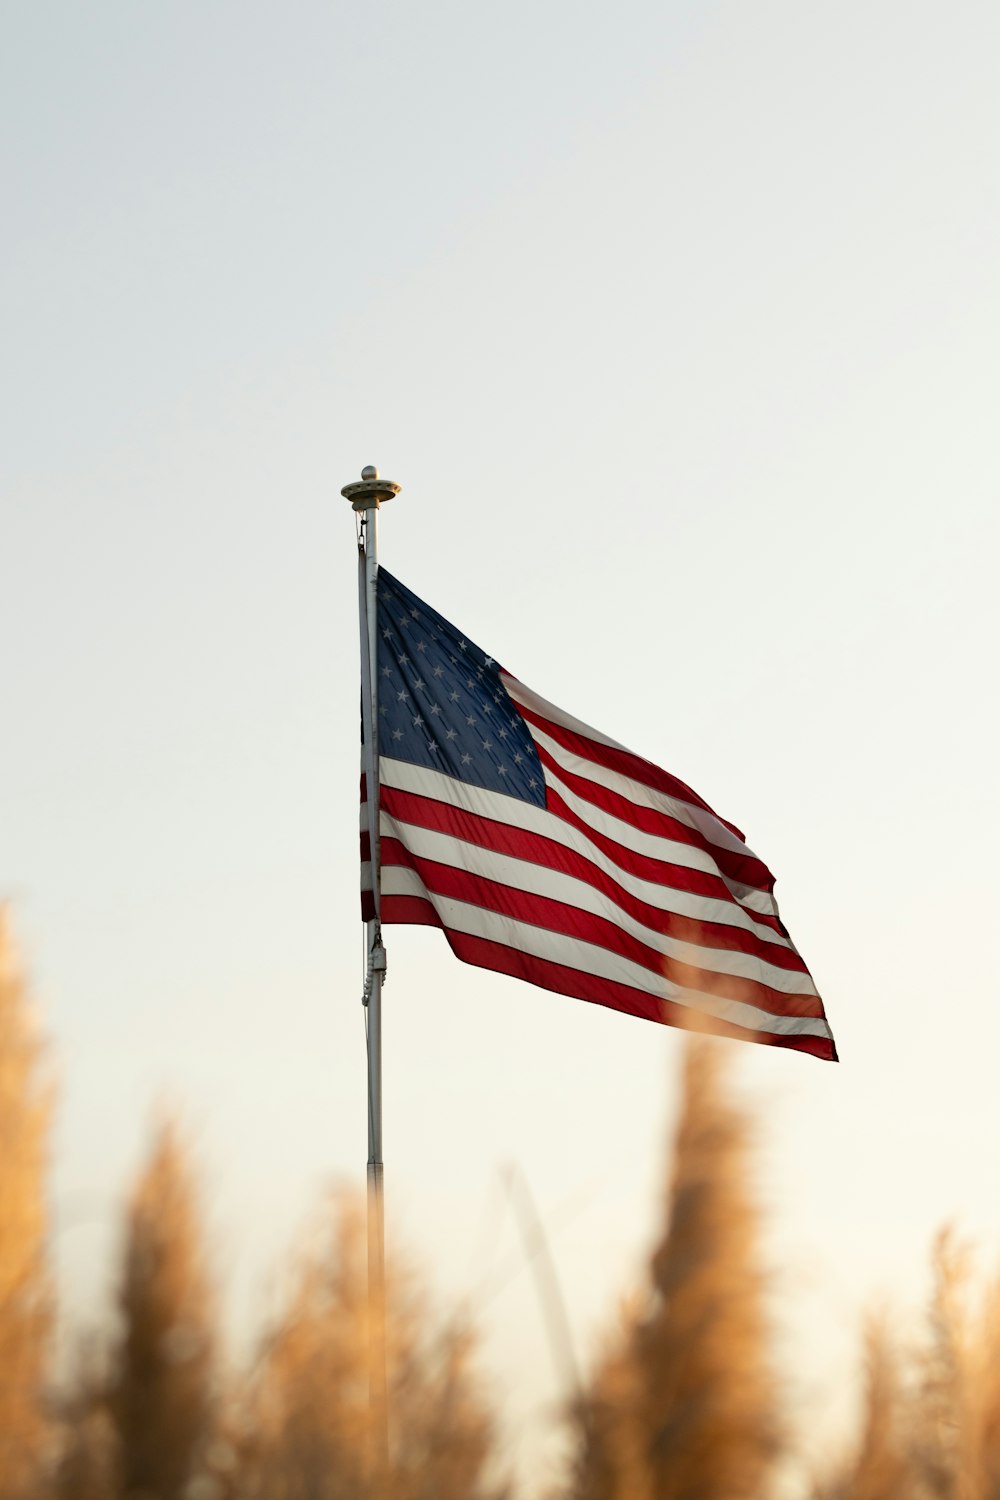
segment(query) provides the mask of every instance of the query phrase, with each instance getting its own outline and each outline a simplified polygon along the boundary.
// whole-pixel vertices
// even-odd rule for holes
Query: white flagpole
[[[381,1466],[387,1455],[387,1408],[385,1340],[384,1217],[382,1133],[382,1083],[381,1004],[386,957],[381,937],[380,908],[377,622],[378,514],[379,505],[399,493],[400,485],[380,479],[376,467],[365,466],[360,482],[349,483],[341,490],[361,519],[361,545],[359,549],[359,597],[363,730],[374,918],[366,923],[366,969],[365,986],[368,1094],[368,1160],[367,1164],[370,1385],[370,1403],[374,1451]]]

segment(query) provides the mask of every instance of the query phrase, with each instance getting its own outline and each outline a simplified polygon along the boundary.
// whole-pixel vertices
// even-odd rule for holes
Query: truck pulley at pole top
[[[369,1384],[373,1450],[377,1462],[383,1466],[387,1457],[388,1437],[385,1344],[384,1200],[383,1188],[381,1003],[386,957],[381,937],[380,912],[377,627],[378,507],[399,493],[401,485],[380,478],[376,467],[365,466],[360,480],[343,486],[342,493],[359,516],[358,570],[364,762],[374,915],[366,924],[366,969],[364,993],[366,1012],[368,1135],[367,1187],[368,1207]]]

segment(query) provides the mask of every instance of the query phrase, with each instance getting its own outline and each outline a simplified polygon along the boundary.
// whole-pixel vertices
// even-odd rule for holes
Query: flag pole
[[[374,1455],[379,1468],[384,1466],[387,1455],[388,1437],[385,1340],[384,1215],[382,1132],[382,1053],[381,1000],[386,958],[381,936],[380,915],[377,620],[378,514],[380,504],[398,495],[401,485],[380,478],[375,466],[364,467],[361,480],[344,486],[341,493],[350,501],[360,520],[359,553],[359,596],[362,716],[374,917],[366,922],[366,971],[364,997],[366,1008],[368,1123],[367,1195],[368,1211],[369,1395]]]

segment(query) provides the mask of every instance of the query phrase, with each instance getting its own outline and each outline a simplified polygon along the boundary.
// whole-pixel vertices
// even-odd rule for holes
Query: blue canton
[[[544,776],[530,732],[502,684],[499,664],[381,567],[378,574],[378,738],[380,755],[414,763],[489,790],[515,796],[539,806],[545,806]]]

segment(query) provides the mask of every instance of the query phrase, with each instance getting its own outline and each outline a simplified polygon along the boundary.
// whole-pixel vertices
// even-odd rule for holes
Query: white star
[[[424,653],[427,649],[425,641],[421,640],[417,642],[416,648],[420,653]]]
[[[493,702],[498,704],[501,702],[504,695],[499,691],[494,694]]]
[[[469,727],[474,727],[478,723],[477,718],[473,715],[471,715],[466,718],[466,722]]]
[[[449,741],[454,740],[457,736],[457,731],[453,728],[449,728],[446,733],[446,737]]]
[[[425,721],[421,715],[418,715],[413,718],[412,722],[415,727],[422,727]]]
[[[533,776],[529,781],[529,789],[534,790],[537,786],[538,783]]]
[[[418,677],[415,682],[415,687],[419,690],[425,688],[425,683],[422,678]]]
[[[402,739],[403,735],[403,731],[397,728],[393,730],[392,737],[394,740],[398,740]]]
[[[466,682],[466,686],[467,690],[471,690],[475,688],[476,684],[475,679],[470,676]]]
[[[438,746],[436,742],[430,741],[428,744],[428,749],[433,752],[435,752],[438,750]]]
[[[416,608],[412,608],[410,612],[411,617],[415,620],[418,620],[420,617],[418,610]]]
[[[467,643],[463,638],[459,643],[459,649],[463,651],[467,650]]]
[[[492,740],[487,739],[482,742],[483,748],[486,752],[493,748]]]
[[[501,777],[506,775],[506,768],[502,764],[499,768],[498,773]]]
[[[484,707],[484,713],[487,715],[491,714],[493,705],[486,703]]]
[[[433,670],[433,675],[437,678],[443,677],[444,670],[443,666],[439,665]]]
[[[383,676],[387,677],[392,675],[392,670],[390,666],[385,666],[380,670]]]
[[[514,758],[514,763],[519,766],[523,761],[524,757],[520,752],[516,752]]]
[[[494,665],[494,659],[490,656],[486,656],[484,659],[484,664],[486,667],[490,667]]]
[[[397,660],[399,665],[405,665],[409,663],[410,659],[408,655],[404,654],[398,657]]]
[[[498,732],[499,737],[503,740],[508,736],[508,731],[505,727],[501,727]]]
[[[383,639],[387,640],[391,638],[391,631],[388,626],[383,629],[382,633]]]
[[[458,691],[454,690],[449,696],[451,702],[458,702],[460,695]]]
[[[388,710],[383,704],[379,710],[380,716],[385,717],[388,715]]]
[[[410,696],[406,690],[404,689],[397,694],[397,700],[404,703],[408,701]]]
[[[403,615],[399,622],[401,629],[405,630],[409,628],[410,624],[410,620]]]
[[[432,716],[436,716],[440,714],[441,710],[439,705],[435,703],[430,706],[429,712]]]
[[[462,755],[461,762],[464,766],[470,764],[472,758],[470,754],[467,753]]]

